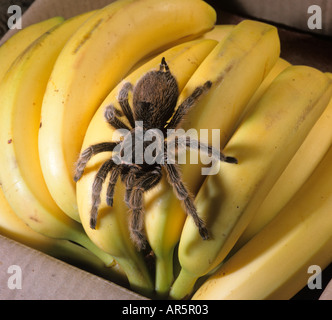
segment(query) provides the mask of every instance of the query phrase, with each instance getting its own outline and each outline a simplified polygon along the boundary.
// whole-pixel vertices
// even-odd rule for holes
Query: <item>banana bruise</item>
[[[46,182],[53,197],[61,209],[74,219],[79,220],[79,216],[77,208],[75,184],[73,180],[73,172],[75,163],[79,155],[85,133],[91,119],[99,106],[108,94],[139,60],[166,46],[170,46],[174,41],[205,32],[213,28],[216,20],[216,11],[202,0],[143,0],[139,1],[127,0],[119,0],[106,7],[84,24],[67,44],[58,59],[51,76],[51,80],[46,90],[42,108],[43,128],[39,136],[39,146],[41,157],[41,163]]]
[[[73,33],[92,13],[86,13],[68,20],[61,24],[57,25],[48,32],[44,34],[17,58],[8,71],[0,85],[1,106],[0,111],[0,143],[3,150],[0,156],[0,162],[2,169],[0,173],[0,180],[5,197],[17,215],[30,227],[37,232],[49,237],[70,240],[79,243],[95,253],[107,265],[112,265],[114,259],[94,245],[88,238],[81,225],[64,214],[51,197],[44,180],[39,160],[38,143],[38,133],[42,126],[40,115],[43,94],[53,66],[58,55],[66,41]]]
[[[330,148],[308,179],[276,217],[238,251],[213,275],[201,286],[193,296],[194,300],[208,299],[229,300],[286,300],[291,298],[308,284],[308,269],[313,266],[319,266],[323,271],[332,261],[332,217],[331,213],[332,207],[332,148]]]
[[[324,74],[316,69],[304,66],[290,66],[283,71],[272,83],[253,109],[242,121],[238,128],[226,146],[224,152],[238,159],[239,165],[220,163],[220,169],[217,174],[211,175],[206,179],[199,192],[196,199],[197,208],[201,218],[206,222],[210,235],[210,239],[206,241],[202,240],[191,218],[187,218],[181,236],[178,255],[181,266],[181,270],[171,289],[170,296],[176,299],[184,298],[190,294],[197,279],[211,271],[223,261],[234,245],[252,218],[255,212],[293,156],[314,124],[322,113],[329,101],[332,90],[331,80]]]

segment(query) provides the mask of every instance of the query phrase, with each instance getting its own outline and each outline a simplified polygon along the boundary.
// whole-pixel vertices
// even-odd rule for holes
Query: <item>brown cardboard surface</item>
[[[0,300],[96,300],[143,300],[145,298],[108,281],[65,263],[40,252],[20,244],[16,242],[0,236]],[[20,273],[22,274],[19,282]],[[21,282],[21,288],[18,287]]]
[[[319,300],[332,300],[332,279],[328,284],[324,291],[320,297]]]

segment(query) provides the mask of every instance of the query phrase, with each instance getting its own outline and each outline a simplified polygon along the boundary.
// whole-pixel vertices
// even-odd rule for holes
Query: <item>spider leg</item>
[[[228,156],[225,156],[220,150],[209,145],[201,142],[195,139],[191,139],[190,137],[185,137],[185,146],[188,148],[194,149],[194,148],[200,151],[202,151],[211,156],[216,160],[218,160],[229,163],[237,164],[238,162],[236,158]]]
[[[144,227],[143,220],[143,196],[144,190],[141,188],[137,188],[134,184],[132,191],[130,195],[131,217],[130,216],[131,224],[130,231],[131,237],[133,241],[139,250],[145,249],[146,245],[146,238],[143,231]]]
[[[111,173],[107,190],[106,195],[106,201],[107,205],[112,207],[113,205],[113,200],[115,188],[115,185],[122,170],[122,166],[117,166],[112,169],[111,168]]]
[[[165,164],[168,179],[170,183],[173,187],[178,199],[183,201],[185,208],[186,212],[193,218],[194,222],[198,228],[201,237],[205,240],[209,238],[208,231],[203,220],[198,216],[197,210],[194,204],[194,201],[192,196],[186,188],[182,182],[180,173],[176,165],[172,164]]]
[[[184,116],[188,113],[189,110],[195,103],[200,96],[211,88],[212,84],[210,81],[208,81],[202,86],[197,87],[190,96],[185,99],[178,107],[175,113],[168,124],[167,123],[167,128],[176,128],[179,124]]]
[[[125,199],[124,200],[128,207],[130,207],[130,199],[132,191],[135,181],[136,173],[138,170],[138,168],[133,166],[131,166],[128,172],[124,178],[126,189],[125,195]]]
[[[93,145],[84,150],[81,154],[77,162],[76,167],[74,179],[76,183],[81,177],[82,176],[87,163],[91,158],[92,156],[97,154],[101,152],[106,152],[113,151],[116,146],[117,146],[119,142],[103,142],[105,143],[101,143]]]
[[[135,126],[134,116],[128,100],[128,95],[129,91],[133,90],[133,85],[129,82],[128,82],[124,84],[119,93],[118,97],[118,101],[121,107],[123,113],[127,118],[132,128],[136,127]]]
[[[104,116],[107,121],[113,128],[118,129],[125,129],[129,131],[130,131],[130,128],[119,119],[117,118],[123,115],[122,112],[115,108],[114,105],[111,104],[107,106],[105,110]]]
[[[147,241],[144,232],[144,221],[143,216],[144,212],[143,207],[143,196],[144,192],[149,190],[159,183],[161,176],[161,168],[157,168],[151,172],[148,172],[139,177],[134,181],[130,195],[129,205],[132,211],[131,220],[131,236],[133,241],[139,250],[144,249]]]
[[[103,164],[98,171],[94,180],[92,188],[92,205],[90,213],[90,228],[95,229],[97,221],[98,210],[101,200],[100,194],[102,189],[102,186],[105,180],[107,175],[112,168],[116,165],[112,159],[110,159],[103,163]]]

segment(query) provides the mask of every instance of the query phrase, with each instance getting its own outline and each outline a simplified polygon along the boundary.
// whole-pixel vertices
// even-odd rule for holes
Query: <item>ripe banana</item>
[[[55,238],[67,239],[77,242],[86,247],[97,255],[109,266],[114,262],[113,258],[95,246],[87,236],[81,225],[64,214],[55,203],[50,194],[44,181],[39,161],[38,144],[38,133],[42,124],[40,120],[40,114],[42,99],[48,79],[57,56],[66,41],[71,35],[86,19],[91,13],[87,13],[73,18],[57,26],[37,39],[32,46],[18,57],[9,69],[0,85],[1,106],[0,111],[0,143],[2,150],[0,157],[0,165],[2,169],[0,173],[0,180],[5,197],[17,215],[34,230],[47,236]]]
[[[46,91],[42,107],[43,129],[40,133],[39,141],[42,169],[49,189],[54,199],[62,210],[75,219],[79,219],[75,194],[75,185],[73,181],[73,169],[81,148],[85,132],[92,117],[102,101],[111,90],[141,58],[163,47],[188,36],[202,33],[212,28],[216,20],[216,14],[213,8],[201,0],[143,0],[139,1],[125,0],[119,0],[104,8],[84,25],[67,44],[59,57],[52,73],[51,79]]]
[[[312,173],[326,153],[332,144],[332,98],[328,105],[313,127],[297,152],[287,166],[256,212],[253,218],[241,236],[232,250],[231,254],[235,252],[240,248],[264,227],[270,221],[275,217],[278,213],[289,201],[300,188]]]
[[[232,165],[221,162],[218,174],[209,176],[202,186],[196,198],[197,209],[202,219],[206,222],[211,239],[203,242],[191,218],[187,217],[181,236],[178,255],[181,266],[181,270],[170,291],[170,297],[180,299],[190,294],[197,279],[217,267],[225,258],[249,223],[258,207],[300,146],[304,139],[327,105],[332,93],[332,81],[324,74],[316,69],[304,66],[290,66],[283,71],[272,83],[253,109],[243,120],[224,149],[225,154],[237,157],[239,165]]]
[[[0,189],[0,235],[4,236],[61,260],[76,266],[112,281],[123,285],[127,285],[126,278],[118,263],[111,267],[105,267],[104,263],[88,250],[68,240],[56,239],[47,237],[33,230],[20,219],[11,208],[6,199],[1,188]]]
[[[331,213],[332,207],[332,147],[325,156],[308,179],[291,200],[272,221],[237,252],[212,276],[199,288],[192,299],[251,300],[283,300],[290,299],[308,283],[310,266],[315,265],[319,266],[322,270],[332,262],[332,217]]]
[[[203,34],[199,39],[201,38],[204,39],[212,39],[217,41],[220,42],[224,40],[234,28],[235,26],[236,25],[232,25],[228,24],[230,25],[215,25],[213,29]]]
[[[194,38],[189,40],[199,40],[204,39],[215,40],[219,42],[223,40],[226,36],[227,37],[230,32],[233,28],[235,26],[231,25],[215,25],[213,29],[201,35],[197,36],[198,35],[191,37]],[[148,56],[140,60],[132,69],[129,73],[133,72],[136,69],[141,66],[149,60],[150,60],[160,54],[160,52],[156,52],[158,53],[153,53],[152,56]],[[171,46],[176,46],[176,44],[180,44],[184,42],[184,41],[185,40],[181,39],[177,41]]]
[[[209,80],[214,84],[209,92],[203,97],[188,114],[182,127],[187,131],[191,128],[198,130],[203,129],[221,129],[220,139],[222,148],[234,129],[238,118],[254,93],[277,60],[280,52],[280,44],[276,28],[266,24],[247,20],[234,27],[228,36],[220,42],[199,66],[182,91],[178,103],[182,102],[194,89]],[[159,187],[158,196],[151,196],[150,205],[151,209],[147,208],[147,212],[145,222],[147,231],[150,243],[156,254],[156,286],[160,292],[166,292],[169,288],[173,278],[173,251],[179,240],[186,215],[168,182],[162,182]],[[195,194],[202,182],[202,177],[199,164],[190,164],[187,157],[187,163],[181,166],[183,173],[183,180],[191,191]]]
[[[124,202],[124,196],[122,182],[116,186],[115,200],[112,208],[106,205],[105,196],[107,186],[106,182],[101,194],[101,203],[99,207],[99,212],[96,230],[90,228],[90,218],[92,186],[97,171],[101,164],[110,157],[110,152],[105,152],[94,156],[88,163],[85,172],[81,178],[77,183],[77,201],[81,220],[86,232],[92,241],[105,251],[111,254],[125,271],[132,286],[145,291],[152,291],[154,287],[142,258],[131,241],[128,226],[128,209]],[[101,105],[90,123],[84,139],[82,150],[93,144],[105,141],[113,141],[117,139],[114,135],[114,129],[107,124],[104,119],[104,113],[105,107],[111,103],[115,105],[116,108],[120,108],[117,99],[118,92],[122,87],[124,82],[129,82],[134,85],[139,79],[144,74],[152,69],[158,68],[162,58],[164,56],[170,68],[175,75],[181,89],[188,80],[199,64],[218,42],[211,40],[198,40],[176,46],[164,52],[160,55],[154,58],[132,73],[112,91]],[[120,119],[125,122],[127,119]]]
[[[60,17],[54,17],[29,26],[19,31],[10,38],[0,46],[0,82],[10,66],[21,52],[23,52],[30,44],[44,33],[56,25],[64,21],[64,18]]]
[[[199,102],[191,111],[183,127],[186,131],[193,127],[197,130],[204,129],[220,129],[220,146],[223,148],[234,131],[241,115],[252,96],[279,58],[280,50],[280,43],[277,28],[271,25],[251,20],[244,20],[234,27],[229,34],[211,53],[198,69],[194,76],[188,83],[179,97],[179,103],[200,84],[210,79],[214,85],[210,91]],[[183,166],[183,177],[190,190],[196,194],[205,177],[200,174],[201,166],[195,164]],[[216,116],[216,105],[219,111],[222,116]],[[207,142],[212,143],[213,133],[212,133]]]
[[[243,113],[242,114],[239,118],[238,122],[241,122],[241,120],[245,115],[247,113],[255,106],[257,102],[265,92],[275,78],[284,70],[291,65],[289,62],[284,59],[280,58],[278,58],[278,59],[268,74],[264,79],[258,88],[250,99],[250,100],[246,106]]]

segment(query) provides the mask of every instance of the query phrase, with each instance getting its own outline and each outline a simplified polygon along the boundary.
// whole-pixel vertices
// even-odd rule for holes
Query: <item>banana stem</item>
[[[78,244],[72,242],[68,240],[57,240],[54,246],[50,249],[48,249],[50,255],[55,257],[79,268],[93,273],[106,279],[116,283],[124,286],[128,285],[127,277],[119,265],[116,263],[110,267],[106,267],[104,262],[89,250],[85,248]]]
[[[150,274],[145,266],[145,261],[136,261],[136,259],[129,259],[121,257],[117,257],[116,260],[119,264],[124,272],[126,273],[130,286],[132,290],[139,293],[144,296],[148,297],[152,295],[154,289]]]
[[[155,286],[156,294],[161,298],[163,298],[167,296],[174,279],[173,272],[173,251],[169,251],[171,252],[168,252],[164,255],[156,255],[156,265]]]
[[[191,294],[193,290],[195,284],[198,277],[192,274],[187,272],[185,269],[181,269],[180,273],[176,279],[170,291],[169,295],[171,299],[179,300],[188,298]]]
[[[113,257],[95,245],[87,235],[82,231],[83,232],[77,232],[73,238],[69,240],[71,240],[83,246],[84,247],[100,259],[104,263],[106,267],[110,267],[114,265],[115,261]]]

